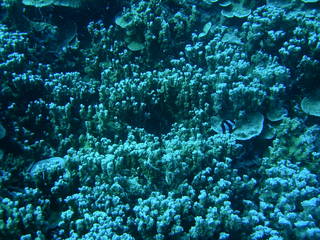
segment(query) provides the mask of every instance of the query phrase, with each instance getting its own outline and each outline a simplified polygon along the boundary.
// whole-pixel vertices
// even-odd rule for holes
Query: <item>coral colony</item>
[[[25,240],[282,240],[315,240],[320,238],[320,1],[316,0],[228,0],[0,0],[0,239]]]

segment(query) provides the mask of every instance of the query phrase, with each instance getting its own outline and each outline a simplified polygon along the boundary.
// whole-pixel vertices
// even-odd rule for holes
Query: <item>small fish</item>
[[[223,120],[221,123],[221,127],[222,131],[224,134],[227,133],[232,133],[234,130],[236,126],[235,127],[235,122],[231,120]]]

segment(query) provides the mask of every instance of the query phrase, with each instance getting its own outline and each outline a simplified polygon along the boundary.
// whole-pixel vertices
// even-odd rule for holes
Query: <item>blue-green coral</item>
[[[275,1],[230,1],[227,6],[226,1],[181,1],[177,0],[149,1],[82,1],[81,6],[36,6],[30,1],[5,1],[1,2],[0,47],[0,120],[2,128],[0,174],[0,239],[133,239],[210,239],[291,240],[320,238],[319,117],[306,111],[305,102],[319,90],[320,60],[320,19],[318,2],[298,1],[282,3]],[[237,7],[246,8],[250,13],[240,17],[232,12]],[[65,29],[72,30],[70,35],[65,33]],[[227,7],[230,14],[226,17],[225,11]]]

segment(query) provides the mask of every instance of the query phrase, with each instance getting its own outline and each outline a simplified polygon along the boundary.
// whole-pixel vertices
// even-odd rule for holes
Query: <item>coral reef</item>
[[[145,1],[132,0],[122,1],[55,1],[7,0],[1,2],[0,19],[0,239],[40,240],[109,239],[147,240],[186,239],[311,240],[320,238],[320,170],[319,135],[320,19],[318,1],[183,1],[179,0]]]

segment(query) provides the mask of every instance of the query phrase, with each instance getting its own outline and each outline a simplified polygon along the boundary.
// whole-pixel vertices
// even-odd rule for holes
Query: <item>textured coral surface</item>
[[[187,0],[75,0],[0,0],[0,239],[39,240],[213,240],[320,240],[320,33],[320,5],[319,1]]]

